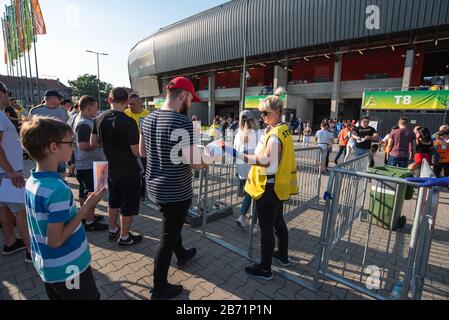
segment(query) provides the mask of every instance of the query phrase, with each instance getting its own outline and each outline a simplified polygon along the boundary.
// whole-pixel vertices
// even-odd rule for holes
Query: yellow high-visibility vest
[[[271,136],[276,136],[282,144],[282,153],[278,168],[275,177],[275,184],[274,188],[276,194],[281,201],[286,201],[290,199],[292,195],[299,193],[294,146],[290,128],[286,124],[282,124],[274,128],[267,134],[264,147],[261,152],[261,155],[264,154]],[[266,173],[266,168],[258,166],[253,166],[250,171],[245,188],[245,191],[255,200],[259,200],[265,192],[268,179]]]

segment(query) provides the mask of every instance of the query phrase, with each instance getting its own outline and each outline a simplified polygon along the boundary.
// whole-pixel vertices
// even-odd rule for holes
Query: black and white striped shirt
[[[190,166],[186,164],[175,164],[172,160],[172,153],[180,149],[180,147],[187,147],[195,144],[193,133],[193,122],[186,116],[176,112],[167,110],[157,110],[149,116],[145,118],[142,128],[142,133],[145,142],[147,158],[147,173],[146,178],[148,194],[151,201],[162,204],[180,202],[191,199],[193,195],[192,190],[192,171]],[[185,132],[184,137],[180,137],[173,141],[172,137],[175,132]]]

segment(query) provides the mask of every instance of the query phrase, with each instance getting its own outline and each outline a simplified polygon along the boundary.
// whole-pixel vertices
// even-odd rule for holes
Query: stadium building
[[[294,116],[304,120],[311,120],[316,127],[323,118],[358,119],[362,110],[363,95],[367,92],[416,91],[416,87],[438,85],[440,89],[449,89],[449,1],[445,0],[234,0],[163,28],[138,43],[131,51],[129,57],[129,72],[132,88],[140,93],[151,106],[158,97],[163,97],[165,84],[173,77],[181,75],[188,76],[194,81],[203,102],[194,106],[192,112],[200,116],[202,121],[210,123],[215,115],[238,115],[243,79],[246,79],[246,96],[262,95],[280,86],[287,87],[287,119]],[[433,115],[435,123],[443,121],[448,110],[410,110],[416,113]],[[245,48],[247,59],[247,74],[243,69]]]

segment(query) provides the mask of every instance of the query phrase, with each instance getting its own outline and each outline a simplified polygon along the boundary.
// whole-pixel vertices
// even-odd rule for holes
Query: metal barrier
[[[399,211],[402,201],[399,197],[401,188],[409,186],[416,188],[416,184],[401,179],[369,174],[365,172],[338,167],[332,171],[326,196],[326,201],[321,236],[321,253],[315,285],[318,289],[320,276],[337,282],[373,298],[383,300],[393,298],[408,299],[411,289],[411,298],[421,298],[425,271],[431,244],[433,223],[438,205],[438,188],[420,188],[414,211],[413,226],[409,236],[407,230],[395,232],[393,226],[395,222],[394,213]],[[376,210],[388,205],[392,217],[388,231],[376,225],[380,215],[375,218]],[[422,176],[430,176],[432,172],[427,162],[423,164]],[[363,222],[357,219],[362,211],[367,214],[368,221]],[[363,193],[353,192],[364,185]],[[400,291],[400,296],[395,296],[389,294],[396,291]],[[370,198],[366,200],[366,193],[370,189]],[[369,205],[369,211],[364,211],[365,205]]]
[[[204,196],[202,200],[203,205],[200,205],[203,221],[202,233],[204,237],[217,244],[239,255],[252,261],[256,261],[258,257],[259,246],[254,240],[255,236],[252,231],[257,221],[254,202],[251,207],[251,213],[252,217],[250,226],[247,233],[236,229],[234,216],[222,220],[220,225],[214,225],[209,217],[218,211],[219,209],[210,205],[218,203],[223,205],[222,210],[229,210],[241,204],[241,199],[238,198],[238,180],[235,176],[235,168],[234,164],[231,169],[226,165],[214,164],[205,170]],[[295,150],[295,155],[297,162],[299,193],[284,204],[284,215],[287,221],[292,221],[300,214],[319,201],[320,196],[322,151],[319,147]],[[288,272],[277,267],[273,267],[274,272],[304,287],[314,290],[312,281],[309,283],[301,279],[300,273],[289,270]],[[228,175],[219,179],[217,174],[223,166],[228,168],[226,171]]]

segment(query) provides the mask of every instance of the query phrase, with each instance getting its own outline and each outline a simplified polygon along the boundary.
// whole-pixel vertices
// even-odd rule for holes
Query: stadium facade
[[[193,112],[200,116],[203,122],[210,122],[215,115],[238,115],[243,79],[247,79],[246,95],[257,95],[280,86],[287,87],[288,103],[287,117],[295,116],[305,120],[312,120],[316,126],[325,117],[352,119],[360,115],[363,93],[368,90],[405,90],[422,85],[427,81],[435,81],[438,75],[441,83],[449,89],[449,0],[234,0],[163,28],[138,43],[131,51],[129,57],[129,72],[132,88],[137,91],[150,103],[156,98],[164,95],[164,86],[170,78],[180,75],[188,76],[193,80],[204,102],[194,106]],[[243,75],[244,40],[247,39],[247,55],[248,77]]]

